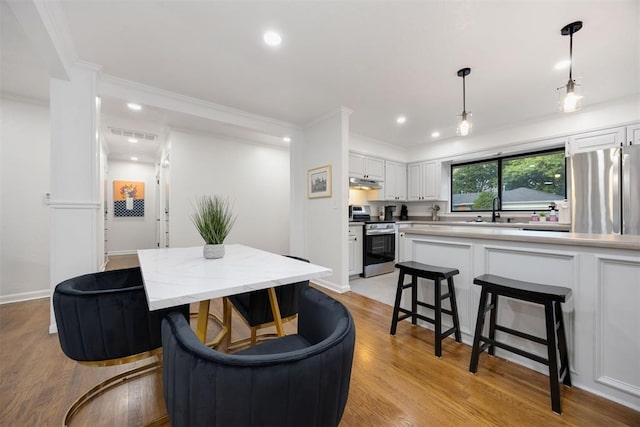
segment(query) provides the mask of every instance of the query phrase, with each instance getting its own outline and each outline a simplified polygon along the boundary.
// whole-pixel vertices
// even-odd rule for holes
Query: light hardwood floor
[[[327,292],[347,306],[355,319],[357,335],[349,398],[341,426],[353,426],[502,425],[533,426],[550,425],[607,426],[619,425],[640,426],[640,413],[576,388],[562,388],[563,415],[551,413],[547,376],[498,358],[481,357],[478,375],[468,373],[470,347],[447,340],[443,345],[443,357],[439,359],[433,355],[433,335],[431,331],[402,322],[395,337],[388,335],[392,307],[351,292],[340,295]],[[123,371],[123,367],[105,368],[84,367],[65,357],[60,349],[57,336],[48,334],[49,316],[49,299],[41,299],[0,306],[0,426],[44,426],[59,425],[66,409],[80,393],[114,373]],[[118,426],[135,426],[147,423],[164,414],[160,374],[153,374],[104,394],[80,412],[73,425]],[[137,264],[135,258],[112,260],[108,268],[121,268]],[[249,333],[245,326],[234,316],[234,337]],[[212,304],[212,311],[221,311],[221,303]],[[289,323],[286,328],[290,333],[296,326]]]

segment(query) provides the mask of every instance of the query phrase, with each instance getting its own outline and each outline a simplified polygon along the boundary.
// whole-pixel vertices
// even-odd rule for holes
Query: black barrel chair
[[[232,342],[229,347],[230,350],[245,347],[249,345],[253,346],[259,340],[276,336],[274,333],[267,333],[257,334],[260,329],[266,328],[274,325],[274,321],[270,301],[267,290],[263,289],[235,295],[228,297],[229,300],[251,330],[251,334],[250,338],[237,340]],[[298,311],[300,290],[309,285],[309,280],[276,287],[275,291],[283,323],[290,321],[296,318]],[[309,263],[309,260],[294,256],[287,255],[287,257],[304,262]],[[231,334],[231,328],[228,333]]]
[[[80,408],[102,392],[118,384],[147,374],[161,366],[161,319],[170,311],[176,311],[178,316],[188,319],[188,305],[155,311],[149,311],[140,268],[118,270],[88,274],[66,280],[56,286],[53,296],[53,305],[58,331],[59,342],[65,355],[81,364],[91,366],[113,366],[132,362],[154,356],[158,356],[153,362],[127,371],[107,379],[86,392],[76,400],[65,414],[63,425],[67,425]]]
[[[301,290],[298,320],[298,333],[266,341],[248,349],[232,354],[221,353],[202,344],[197,338],[183,317],[172,313],[163,320],[162,329],[164,353],[163,364],[163,385],[165,402],[170,423],[173,427],[184,426],[336,426],[342,417],[348,396],[355,340],[355,327],[351,315],[342,304],[314,288],[306,287]]]

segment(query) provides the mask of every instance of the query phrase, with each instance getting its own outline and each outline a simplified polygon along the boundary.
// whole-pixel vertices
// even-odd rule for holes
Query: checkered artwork
[[[114,180],[113,194],[114,202],[114,217],[144,217],[144,182],[140,182],[119,180]]]
[[[126,201],[114,201],[114,216],[119,217],[144,217],[144,199],[140,200],[133,200],[133,204],[132,209],[127,209]]]

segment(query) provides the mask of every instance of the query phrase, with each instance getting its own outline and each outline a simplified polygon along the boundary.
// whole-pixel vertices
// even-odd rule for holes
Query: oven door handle
[[[365,234],[368,235],[391,235],[395,234],[395,231],[383,230],[367,230]]]

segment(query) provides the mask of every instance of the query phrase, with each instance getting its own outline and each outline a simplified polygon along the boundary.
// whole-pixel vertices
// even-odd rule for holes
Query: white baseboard
[[[313,283],[338,293],[344,293],[350,291],[351,289],[349,285],[342,285],[342,286],[332,282],[326,280],[320,279],[313,279],[312,281]]]
[[[133,255],[137,254],[137,251],[135,250],[124,250],[122,251],[109,251],[107,252],[107,256],[124,255]]]
[[[34,291],[0,296],[0,305],[37,299],[44,298],[49,298],[51,295],[51,289],[46,289],[44,290]]]

